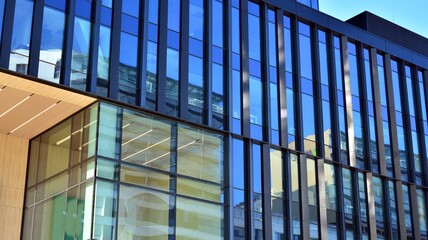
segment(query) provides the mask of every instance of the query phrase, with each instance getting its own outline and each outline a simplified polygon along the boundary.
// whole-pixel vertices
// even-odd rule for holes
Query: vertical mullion
[[[156,106],[156,110],[161,113],[166,113],[166,80],[167,44],[168,19],[168,0],[160,0],[159,3],[159,23],[158,38],[157,61],[157,78]]]
[[[354,209],[353,212],[354,218],[353,216],[354,226],[354,232],[356,235],[356,239],[362,239],[362,229],[361,218],[360,211],[361,213],[360,206],[359,186],[359,180],[358,171],[353,171],[351,172],[353,195],[353,205]]]
[[[272,218],[271,195],[271,184],[270,161],[270,149],[269,144],[263,144],[262,147],[262,198],[263,220],[263,225],[264,239],[273,239],[272,232]]]
[[[29,57],[28,74],[29,75],[37,77],[38,73],[40,55],[40,51],[41,39],[43,19],[44,5],[44,0],[34,1],[33,15],[32,24],[31,34],[30,49]]]
[[[225,184],[225,211],[225,231],[224,235],[225,239],[233,239],[234,235],[234,206],[233,183],[233,159],[232,153],[233,149],[233,139],[231,135],[228,135],[225,139],[225,156],[228,156],[229,161],[225,162],[224,176],[225,176],[224,182]]]
[[[100,25],[101,5],[101,1],[92,2],[93,8],[93,15],[92,13],[93,24],[91,24],[91,35],[89,59],[88,72],[88,78],[87,76],[88,81],[87,90],[92,93],[96,93],[97,85],[97,80],[98,74],[97,72],[99,48],[98,49],[99,43]]]
[[[170,190],[169,188],[170,203],[173,202],[173,207],[170,208],[169,213],[169,218],[168,222],[169,228],[173,229],[172,234],[170,231],[169,234],[169,238],[171,233],[174,240],[176,236],[176,224],[177,206],[176,208],[177,200],[176,194],[177,190],[177,159],[178,155],[177,151],[178,139],[178,123],[174,122],[176,123],[171,123],[171,130],[170,153]]]
[[[244,146],[244,157],[247,161],[244,163],[244,167],[245,189],[248,189],[245,192],[246,211],[247,211],[245,222],[246,230],[245,228],[247,239],[254,239],[255,234],[254,213],[253,208],[254,210],[254,202],[253,191],[254,187],[253,180],[253,161],[254,163],[252,142],[247,139]]]
[[[233,109],[232,102],[233,101],[232,94],[233,96],[232,87],[232,31],[232,5],[231,1],[227,1],[223,3],[224,17],[224,37],[223,35],[224,44],[223,55],[225,56],[224,61],[224,77],[225,81],[224,88],[225,103],[224,114],[227,119],[228,120],[224,120],[225,124],[225,130],[232,131],[233,113],[232,114]]]
[[[179,117],[184,119],[188,119],[189,114],[188,109],[188,88],[189,54],[189,0],[181,0],[181,25],[180,23],[181,28],[180,41],[180,45],[179,82]]]
[[[241,92],[242,112],[242,132],[244,136],[249,137],[250,135],[250,103],[249,80],[249,51],[248,26],[249,28],[248,21],[248,0],[240,0],[240,25],[241,59],[241,88],[242,94]]]
[[[113,99],[118,99],[118,93],[119,89],[118,85],[119,81],[119,65],[120,47],[121,25],[122,4],[122,0],[115,0],[113,2],[112,25],[111,43],[110,62],[109,74],[110,78],[109,93],[109,97]]]
[[[60,78],[60,83],[67,86],[70,86],[71,65],[72,57],[73,45],[74,27],[76,0],[67,0],[66,21],[64,43],[62,56],[62,60]]]
[[[426,145],[422,147],[422,148],[425,154],[424,158],[422,158],[422,161],[423,167],[425,171],[423,174],[423,175],[425,179],[424,186],[428,186],[428,161],[426,160],[428,157],[428,150],[425,146],[428,144],[426,143],[425,142]],[[421,99],[421,101],[425,101],[425,106],[428,106],[428,99],[427,95],[428,91],[428,70],[424,70],[422,73],[423,75],[423,79],[421,80],[423,83],[423,89],[420,89],[420,91],[424,91],[425,95],[425,99]],[[427,115],[428,114],[428,110],[426,109],[422,109],[422,111],[427,111]],[[426,197],[426,201],[428,202],[428,197]],[[425,139],[424,135],[423,138]],[[424,129],[423,126],[422,129]],[[422,131],[423,133],[425,132],[423,131]]]
[[[138,57],[137,72],[137,92],[136,105],[144,107],[147,107],[146,100],[146,92],[147,70],[147,57],[148,35],[148,26],[149,22],[148,17],[149,5],[150,1],[141,1],[140,4],[139,27],[138,48],[139,48],[138,53],[139,53]]]
[[[202,0],[200,1],[205,1],[204,4],[204,39],[203,43],[204,47],[204,55],[203,53],[204,61],[204,67],[205,71],[203,71],[205,76],[204,77],[204,108],[201,112],[205,112],[205,119],[201,121],[209,126],[212,126],[212,83],[213,85],[212,72],[212,24],[217,24],[212,22],[212,1]]]
[[[364,165],[364,170],[372,169],[371,158],[371,147],[370,130],[370,126],[368,108],[368,101],[367,90],[366,92],[367,87],[366,80],[367,82],[365,71],[370,71],[370,69],[365,69],[364,48],[362,43],[356,44],[357,48],[357,56],[360,84],[359,82],[360,92],[359,90],[360,98],[360,104],[362,119],[364,146],[363,145],[365,158]]]
[[[277,44],[277,65],[278,87],[279,104],[280,128],[280,145],[283,147],[288,147],[288,127],[287,122],[288,120],[287,111],[286,82],[285,71],[285,61],[292,61],[285,58],[285,53],[284,30],[284,25],[283,21],[284,14],[283,10],[278,9],[276,12],[276,22]]]
[[[272,142],[271,129],[271,119],[270,112],[271,108],[270,95],[270,82],[269,69],[270,65],[269,60],[269,42],[268,37],[269,39],[268,26],[268,8],[265,2],[260,5],[260,15],[261,27],[260,31],[261,49],[261,68],[262,74],[261,72],[262,78],[261,77],[262,85],[262,102],[265,107],[262,109],[263,113],[263,131],[262,135],[264,140],[268,142]]]
[[[293,65],[294,69],[293,68],[294,75],[293,73],[294,80],[293,78],[294,84],[293,82],[295,97],[294,96],[295,101],[294,105],[295,109],[295,125],[296,129],[295,144],[295,150],[301,151],[304,149],[303,140],[302,112],[302,104],[301,106],[302,100],[301,84],[300,77],[301,77],[300,70],[301,66],[300,65],[300,52],[299,50],[300,46],[299,41],[299,37],[298,20],[296,16],[292,16],[294,17],[290,17],[291,23],[291,37],[293,42],[292,47],[295,54],[295,61]]]

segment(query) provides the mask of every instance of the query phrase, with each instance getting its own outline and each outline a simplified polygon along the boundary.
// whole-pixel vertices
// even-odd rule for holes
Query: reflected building
[[[318,0],[145,0],[42,0],[0,0],[0,216],[0,239],[284,239],[428,239],[427,221],[428,191],[428,137],[427,96],[428,62],[427,39],[365,11],[345,22],[318,11]]]

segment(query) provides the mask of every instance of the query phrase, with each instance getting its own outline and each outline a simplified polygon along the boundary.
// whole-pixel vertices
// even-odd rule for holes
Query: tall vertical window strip
[[[277,37],[276,32],[276,21],[275,12],[272,10],[268,10],[268,43],[269,71],[269,75],[270,111],[271,143],[279,145],[279,102],[278,91],[277,68],[277,50],[276,41]]]
[[[303,107],[301,108],[302,124],[302,135],[304,142],[303,150],[308,153],[312,155],[316,155],[316,145],[315,143],[317,139],[315,129],[316,124],[315,115],[315,108],[313,94],[312,66],[311,35],[311,27],[304,23],[300,22],[298,23],[299,41],[299,54],[300,74],[301,96],[301,103]]]
[[[354,191],[353,187],[355,184],[353,183],[352,172],[348,169],[343,168],[342,170],[343,182],[343,191],[344,214],[345,220],[346,236],[351,239],[354,238],[354,212],[355,210],[353,192]]]
[[[168,21],[167,25],[168,29],[167,38],[167,53],[166,60],[167,64],[166,71],[166,104],[167,112],[169,115],[176,116],[178,115],[178,102],[179,80],[179,71],[180,63],[179,65],[180,47],[180,22],[181,16],[180,12],[181,10],[180,6],[181,2],[180,0],[169,0],[168,3]]]
[[[417,204],[419,219],[419,225],[421,237],[421,239],[425,240],[428,239],[427,224],[428,220],[427,215],[426,196],[426,192],[424,190],[418,189],[416,190],[417,198]]]
[[[365,146],[363,130],[363,116],[361,112],[360,95],[360,82],[358,62],[357,55],[357,51],[356,47],[354,43],[348,42],[348,58],[349,64],[350,80],[352,100],[353,115],[354,133],[354,150],[356,154],[357,166],[361,169],[365,169],[365,157],[366,155],[364,146]]]
[[[245,178],[244,153],[244,142],[241,140],[233,139],[232,144],[232,154],[231,159],[233,167],[233,175],[232,179],[233,191],[233,222],[234,226],[233,230],[234,234],[234,238],[239,239],[246,239],[246,222],[247,209],[245,197]]]
[[[348,160],[347,155],[347,149],[348,151],[347,142],[346,119],[346,115],[344,97],[343,82],[342,59],[340,41],[339,37],[335,36],[333,38],[334,50],[335,70],[336,80],[336,84],[337,90],[336,88],[338,115],[338,126],[339,150],[339,159],[336,159],[336,161],[347,163]]]
[[[148,3],[148,39],[147,46],[146,67],[146,71],[145,82],[141,83],[146,85],[146,103],[145,107],[152,110],[156,110],[156,103],[157,81],[157,61],[158,39],[158,34],[157,36],[159,25],[158,27],[159,11],[159,0],[149,0]]]
[[[261,140],[263,139],[263,103],[263,85],[261,77],[261,42],[260,7],[256,4],[248,1],[248,7],[249,11],[248,16],[248,32],[249,40],[248,38],[249,50],[249,71],[250,77],[249,81],[250,101],[250,112],[251,134],[252,137]]]
[[[64,12],[45,6],[43,14],[43,21],[41,39],[39,68],[38,73],[38,77],[52,82],[59,83],[59,79],[60,75],[62,58],[62,51],[64,35],[65,16]]]
[[[413,231],[412,215],[411,208],[409,190],[409,186],[403,184],[402,187],[403,198],[404,210],[405,218],[406,234],[408,239],[412,239],[414,238]]]
[[[32,0],[17,0],[16,2],[15,9],[13,27],[10,58],[9,66],[9,70],[15,71],[23,74],[27,74],[28,68],[28,64],[29,48],[31,39],[31,35],[32,21],[34,1]]]
[[[419,152],[419,145],[417,129],[416,122],[416,109],[414,95],[415,97],[414,90],[414,85],[415,83],[411,67],[406,65],[405,68],[406,81],[407,95],[407,99],[409,119],[409,123],[406,129],[410,131],[410,137],[412,144],[412,151],[413,149],[412,155],[414,164],[415,178],[415,183],[422,185],[422,167],[421,160]]]
[[[319,205],[318,204],[318,187],[317,180],[316,161],[313,159],[309,159],[308,157],[307,162],[307,173],[308,191],[309,213],[310,236],[311,239],[318,239],[319,237],[319,223],[318,218],[319,218],[317,209]]]
[[[419,92],[420,99],[421,109],[420,108],[422,119],[422,124],[421,128],[423,128],[419,130],[419,133],[421,137],[422,142],[420,144],[421,148],[425,147],[425,149],[428,149],[428,121],[427,114],[426,95],[424,85],[424,79],[422,71],[417,71]],[[420,160],[422,163],[427,161],[427,159],[422,159],[420,156]]]
[[[323,125],[322,129],[324,142],[324,157],[327,159],[332,159],[332,131],[331,127],[330,106],[329,80],[328,61],[326,41],[326,34],[324,31],[318,30],[318,39],[319,59],[318,64],[319,62],[320,76],[321,88],[321,92],[323,119]]]
[[[283,16],[284,30],[285,58],[286,80],[286,85],[287,111],[288,141],[290,149],[295,149],[295,138],[296,134],[295,123],[295,112],[294,107],[295,109],[294,102],[295,94],[293,88],[294,84],[293,83],[293,59],[292,44],[291,23],[291,19],[287,16]]]
[[[211,25],[212,35],[212,77],[211,85],[212,93],[211,97],[212,99],[212,123],[213,127],[223,129],[224,121],[224,86],[225,82],[224,75],[224,56],[223,51],[224,43],[224,19],[223,21],[224,6],[222,1],[214,0],[212,3],[212,20]]]
[[[71,87],[81,90],[86,90],[87,75],[89,56],[89,47],[91,36],[91,32],[90,31],[91,27],[91,23],[87,20],[76,16],[74,23],[73,48],[72,55],[71,70],[70,83]]]
[[[195,122],[202,123],[205,110],[204,102],[205,98],[204,90],[205,86],[204,61],[204,25],[205,21],[204,16],[204,1],[194,0],[189,0],[189,44],[188,73],[188,99],[190,119]]]
[[[388,186],[389,204],[390,220],[389,222],[391,230],[393,237],[393,239],[398,239],[399,237],[398,223],[397,206],[396,193],[395,186],[396,186],[394,182],[392,181],[388,181]]]
[[[97,76],[96,93],[102,96],[108,96],[109,82],[110,58],[111,32],[112,14],[112,2],[107,1],[102,1],[101,6],[100,23],[100,27],[98,49]]]
[[[239,134],[242,132],[241,125],[241,110],[242,106],[241,93],[241,82],[240,69],[241,71],[240,62],[240,21],[239,4],[237,4],[232,6],[231,15],[231,47],[232,51],[231,55],[232,73],[232,109],[232,131]]]
[[[262,175],[262,166],[261,168],[262,161],[262,157],[261,146],[257,144],[252,144],[252,160],[253,164],[252,168],[253,170],[252,174],[253,178],[253,187],[252,191],[253,195],[253,204],[254,228],[255,228],[254,235],[254,240],[263,240],[263,230],[264,232],[263,223],[263,209],[262,186],[263,182]]]
[[[389,106],[387,98],[387,92],[386,88],[388,83],[386,82],[384,64],[384,56],[380,54],[377,54],[377,61],[378,77],[380,92],[380,99],[382,115],[382,120],[384,139],[383,138],[385,149],[385,160],[387,167],[387,176],[393,176],[392,161],[393,161],[392,156],[392,148],[391,144],[389,123],[388,108]]]
[[[377,137],[375,127],[375,119],[374,112],[375,104],[373,100],[372,76],[371,66],[369,53],[368,49],[364,48],[363,51],[364,64],[365,84],[366,88],[367,106],[367,110],[369,126],[366,129],[366,134],[368,134],[368,138],[370,142],[368,152],[369,150],[369,156],[371,161],[372,171],[379,172],[378,152],[377,145]]]
[[[334,165],[329,164],[325,164],[324,167],[325,186],[325,190],[326,196],[325,195],[327,214],[327,229],[328,239],[337,239],[338,235],[337,236],[338,224],[339,224],[338,219],[338,214],[337,209],[338,203],[336,185],[336,170]]]
[[[385,239],[386,234],[385,231],[386,231],[385,224],[385,218],[384,199],[383,188],[381,179],[377,177],[373,177],[372,180],[375,209],[376,227],[377,238],[380,239]]]
[[[5,0],[0,0],[0,40],[1,42],[2,32],[4,14]]]
[[[402,89],[400,85],[400,79],[398,71],[398,65],[396,61],[395,60],[391,60],[392,77],[392,81],[394,98],[395,112],[397,128],[398,146],[400,161],[400,166],[402,163],[401,159],[405,163],[407,158],[406,141],[404,133],[403,113],[402,106],[401,89]],[[387,169],[392,168],[392,166],[387,166]]]
[[[280,150],[270,149],[270,161],[271,183],[271,205],[272,211],[272,238],[276,240],[283,239],[285,238],[284,229],[285,231],[285,227],[284,202],[284,188],[283,184],[284,178],[283,165],[282,154]]]
[[[368,218],[369,220],[368,203],[366,181],[365,175],[363,173],[359,172],[358,173],[358,183],[359,195],[358,193],[359,199],[359,203],[360,211],[359,213],[361,221],[361,227],[360,231],[362,232],[363,236],[364,239],[368,239],[369,233],[369,225]]]
[[[292,230],[292,234],[294,238],[299,239],[300,239],[302,233],[301,232],[301,217],[300,206],[301,202],[300,195],[300,188],[299,183],[300,185],[299,162],[299,158],[298,156],[294,154],[290,154],[289,157],[290,164],[291,168],[291,186],[292,204],[291,202],[292,207],[291,214],[293,227]]]

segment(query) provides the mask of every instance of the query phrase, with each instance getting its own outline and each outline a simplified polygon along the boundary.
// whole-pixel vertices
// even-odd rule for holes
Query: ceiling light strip
[[[52,108],[61,102],[62,101],[59,101],[55,103],[50,106],[41,112],[39,112],[39,113],[28,120],[14,129],[8,133],[8,135],[14,132],[20,128],[27,124],[36,118]]]
[[[28,96],[16,104],[0,115],[0,118],[7,114],[8,112],[12,111],[12,110],[20,105],[34,95],[34,93],[32,93],[32,94]]]

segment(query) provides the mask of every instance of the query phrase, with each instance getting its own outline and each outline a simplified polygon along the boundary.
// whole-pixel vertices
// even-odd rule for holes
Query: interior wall
[[[3,134],[0,134],[0,239],[10,240],[19,239],[20,235],[23,206],[25,183],[28,149],[30,140]]]

